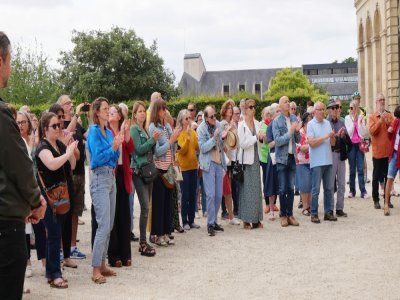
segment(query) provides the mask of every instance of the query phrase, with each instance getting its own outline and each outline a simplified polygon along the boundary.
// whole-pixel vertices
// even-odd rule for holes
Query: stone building
[[[366,107],[368,112],[373,112],[376,94],[382,92],[386,97],[387,106],[391,110],[400,103],[399,98],[399,41],[400,37],[399,18],[400,13],[399,0],[355,0],[356,13],[358,30],[358,67],[359,89],[362,98],[362,104]]]
[[[262,99],[265,92],[268,88],[270,81],[281,68],[275,69],[230,70],[226,71],[207,71],[200,53],[195,54],[186,54],[184,58],[184,71],[179,85],[183,96],[197,95],[220,95],[228,97],[240,91],[244,91],[258,95]],[[349,99],[358,88],[357,63],[349,64],[334,63],[330,64],[323,64],[303,65],[298,68],[293,68],[300,70],[309,78],[310,82],[324,88],[333,98]]]

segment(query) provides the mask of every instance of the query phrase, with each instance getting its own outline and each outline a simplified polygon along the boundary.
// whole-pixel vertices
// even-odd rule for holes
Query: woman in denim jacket
[[[156,236],[156,244],[160,246],[166,246],[174,244],[173,240],[168,239],[171,232],[171,190],[165,186],[161,178],[162,174],[166,173],[171,164],[173,165],[177,139],[180,133],[181,129],[175,129],[173,132],[169,123],[165,120],[167,107],[165,101],[161,99],[159,99],[154,102],[150,115],[149,136],[153,136],[156,131],[160,132],[160,136],[155,146],[154,155],[154,162],[160,175],[153,183],[152,200],[152,217],[151,234]]]

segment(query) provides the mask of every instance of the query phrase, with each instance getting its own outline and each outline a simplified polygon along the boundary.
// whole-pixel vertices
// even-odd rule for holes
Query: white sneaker
[[[182,227],[187,231],[188,231],[192,228],[188,225],[190,224],[186,224]]]
[[[198,229],[201,227],[199,225],[193,222],[190,226],[190,228]]]
[[[365,199],[369,199],[370,197],[367,192],[363,194],[361,198]]]
[[[31,265],[27,265],[26,270],[25,277],[28,278],[32,277],[33,276],[33,272],[32,267]]]
[[[230,220],[229,224],[234,225],[240,225],[241,224],[239,220],[236,218],[232,218],[234,219]]]
[[[272,221],[275,220],[275,216],[273,211],[270,211],[268,214],[268,219]]]

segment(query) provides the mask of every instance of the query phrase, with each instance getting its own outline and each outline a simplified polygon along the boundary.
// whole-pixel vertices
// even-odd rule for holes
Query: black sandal
[[[151,246],[145,241],[141,241],[139,244],[139,251],[143,256],[152,257],[156,255],[156,253],[155,249]]]
[[[302,214],[305,216],[310,216],[311,214],[310,207],[302,210]]]
[[[186,231],[181,227],[183,226],[178,225],[180,226],[177,226],[174,228],[176,232],[177,231],[179,233],[183,233]]]

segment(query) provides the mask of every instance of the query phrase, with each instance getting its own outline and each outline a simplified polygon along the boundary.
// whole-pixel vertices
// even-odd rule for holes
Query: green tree
[[[328,95],[322,92],[316,87],[310,83],[308,79],[300,70],[296,70],[288,68],[286,68],[277,72],[276,76],[272,78],[268,89],[265,93],[265,99],[268,105],[275,102],[279,101],[280,97],[284,96],[284,95],[288,96],[291,101],[295,101],[299,105],[305,107],[308,100],[317,101],[321,101],[326,103],[328,99]]]
[[[6,89],[0,90],[0,96],[4,98],[7,102],[25,104],[30,105],[55,102],[60,92],[60,86],[58,80],[57,71],[51,67],[48,62],[48,57],[37,46],[33,49],[28,48],[24,49],[19,45],[14,45],[12,51],[12,72]]]
[[[357,59],[352,57],[348,57],[346,58],[341,62],[344,63],[357,63]]]
[[[168,98],[177,95],[177,90],[173,85],[175,77],[171,72],[163,67],[163,59],[158,55],[156,41],[147,49],[143,40],[137,36],[133,30],[127,30],[113,26],[110,32],[94,31],[87,33],[74,31],[72,41],[75,45],[71,52],[61,52],[62,57],[59,61],[64,67],[60,79],[66,92],[79,98],[93,99],[100,96],[106,97],[113,102],[124,101],[128,99],[148,99],[153,91],[158,91],[162,93],[163,97]]]

